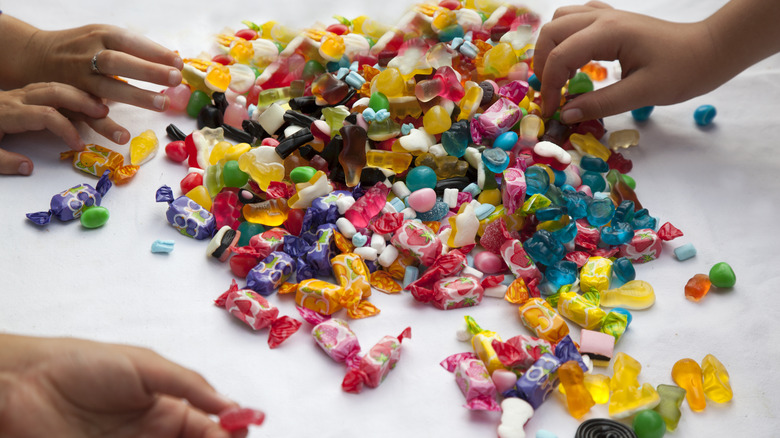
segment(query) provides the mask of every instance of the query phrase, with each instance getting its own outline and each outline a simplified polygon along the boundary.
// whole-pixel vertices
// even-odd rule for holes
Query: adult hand
[[[150,350],[136,347],[100,343],[74,339],[50,339],[0,335],[0,347],[4,353],[0,357],[0,436],[12,436],[18,438],[52,436],[67,438],[102,437],[161,437],[233,438],[246,436],[246,429],[229,434],[208,416],[237,405],[218,394],[199,374],[167,360]]]
[[[19,89],[8,91],[0,91],[0,141],[7,134],[18,133],[27,131],[48,130],[62,138],[67,145],[75,150],[82,150],[84,145],[74,124],[75,121],[84,121],[97,132],[109,138],[121,128],[107,116],[109,109],[100,100],[91,95],[72,86],[58,83],[34,83]],[[0,149],[0,174],[16,174],[29,175],[33,168],[32,161],[24,155]]]
[[[618,10],[595,0],[584,5],[563,7],[556,11],[552,20],[541,29],[535,50],[534,69],[542,84],[541,90],[543,114],[549,117],[555,112],[561,100],[560,90],[579,68],[593,60],[618,60],[622,68],[622,80],[601,89],[577,97],[562,107],[561,120],[567,123],[599,118],[650,105],[662,105],[680,102],[714,89],[735,74],[723,65],[718,65],[718,50],[706,22],[690,23],[674,23],[638,14]]]

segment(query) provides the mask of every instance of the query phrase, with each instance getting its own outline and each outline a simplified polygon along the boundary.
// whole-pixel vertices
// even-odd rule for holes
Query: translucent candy
[[[496,78],[502,78],[507,76],[513,65],[517,64],[517,58],[511,45],[506,43],[499,43],[485,53],[483,59],[483,64],[478,67],[478,72],[485,77]]]
[[[478,110],[483,97],[484,90],[473,82],[471,86],[467,85],[465,95],[458,104],[460,111],[458,116],[458,120],[469,120],[476,112]]]
[[[343,147],[339,155],[339,161],[344,171],[347,186],[352,187],[356,186],[360,181],[361,172],[366,163],[366,151],[367,133],[365,129],[357,125],[345,125],[339,131],[343,140]]]
[[[468,122],[462,120],[452,124],[448,130],[441,135],[441,142],[443,147],[448,154],[454,157],[459,158],[464,156],[469,143],[471,139]]]
[[[681,416],[680,408],[687,392],[678,386],[674,385],[659,384],[656,388],[661,400],[655,409],[662,417],[666,425],[666,430],[670,432],[676,430]]]
[[[628,282],[616,289],[609,289],[601,293],[601,305],[607,307],[622,307],[630,309],[645,309],[651,307],[655,301],[655,294],[652,285],[642,280],[634,280]]]
[[[408,169],[411,163],[413,158],[411,154],[380,150],[376,149],[373,149],[366,152],[366,163],[370,166],[389,169],[397,174],[402,173]]]
[[[588,204],[587,211],[587,219],[590,224],[595,227],[600,227],[610,222],[615,212],[615,206],[611,200],[611,199],[606,198],[604,199],[595,199]]]
[[[423,124],[426,132],[433,135],[440,134],[450,129],[452,123],[448,112],[440,105],[435,105],[428,110],[424,115],[423,120]]]
[[[701,366],[702,370],[704,392],[707,398],[717,403],[725,403],[730,401],[733,397],[733,393],[729,381],[729,375],[723,364],[716,358],[713,355],[709,354],[703,358]]]
[[[706,407],[706,403],[703,382],[702,368],[694,360],[685,358],[680,360],[675,363],[672,369],[672,377],[676,384],[686,390],[686,399],[690,408],[694,411],[703,411]]]
[[[634,129],[627,129],[625,130],[620,130],[612,132],[609,137],[608,142],[609,147],[612,151],[616,151],[634,146],[636,146],[639,142],[639,132]]]
[[[610,383],[612,392],[608,407],[609,416],[616,418],[627,418],[641,410],[654,408],[660,401],[660,397],[654,388],[647,383],[640,386],[638,376],[641,370],[641,364],[625,353],[619,352],[614,359],[613,370],[613,376]]]
[[[578,134],[571,134],[569,140],[574,148],[583,155],[587,155],[588,154],[600,158],[605,161],[609,159],[611,152],[608,148],[603,145],[599,140],[594,137],[592,133],[588,132],[586,135]]]
[[[523,117],[520,122],[520,137],[523,142],[527,144],[535,144],[538,139],[544,134],[545,130],[544,121],[538,116],[534,114],[530,114]]]
[[[574,361],[568,361],[560,366],[557,371],[560,382],[565,391],[567,408],[570,414],[575,418],[580,419],[586,414],[595,403],[584,383],[584,374],[578,362]]]
[[[709,291],[711,286],[711,282],[708,275],[704,274],[695,274],[687,283],[684,289],[686,298],[693,301],[700,301]]]
[[[159,147],[159,142],[157,137],[153,130],[147,130],[130,140],[130,154],[131,164],[139,166],[152,159],[156,154]]]
[[[230,84],[231,78],[229,69],[227,67],[217,63],[213,63],[208,70],[205,79],[205,84],[210,90],[220,92],[225,92]]]
[[[278,226],[283,224],[288,217],[289,209],[286,198],[275,198],[263,202],[252,204],[246,204],[243,208],[243,214],[245,219],[250,222],[267,226]]]
[[[397,68],[387,68],[377,75],[374,79],[372,87],[372,93],[377,92],[381,93],[388,98],[401,96],[404,94],[405,88],[404,80]]]
[[[240,170],[249,174],[252,179],[259,185],[260,189],[266,191],[271,181],[282,181],[285,175],[285,170],[283,161],[276,152],[274,147],[266,146],[259,146],[241,155],[238,160]]]

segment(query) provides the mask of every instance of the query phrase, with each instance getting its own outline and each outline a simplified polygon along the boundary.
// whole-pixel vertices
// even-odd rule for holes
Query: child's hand
[[[0,349],[3,353],[0,358],[0,436],[12,436],[17,438],[54,436],[66,438],[103,437],[170,437],[233,438],[246,436],[246,429],[230,434],[208,417],[236,404],[220,396],[200,375],[167,360],[147,349],[72,339],[47,339],[0,335]]]
[[[623,79],[614,84],[577,97],[564,106],[560,115],[564,122],[571,123],[612,115],[650,105],[662,105],[680,102],[714,89],[733,75],[724,65],[718,65],[717,49],[706,23],[673,23],[638,14],[617,10],[601,2],[592,1],[585,5],[564,7],[557,10],[552,21],[542,27],[536,46],[534,61],[535,72],[541,81],[542,108],[545,116],[552,116],[560,102],[560,90],[579,68],[592,60],[617,60],[621,63]]]
[[[121,128],[110,119],[106,117],[109,110],[100,100],[72,86],[58,83],[34,83],[19,89],[8,91],[0,91],[0,141],[7,134],[29,131],[48,130],[62,138],[67,145],[75,150],[83,150],[84,144],[74,124],[75,121],[83,121],[99,133],[109,138],[115,135]],[[31,160],[26,156],[0,149],[0,174],[30,174],[33,166]]]

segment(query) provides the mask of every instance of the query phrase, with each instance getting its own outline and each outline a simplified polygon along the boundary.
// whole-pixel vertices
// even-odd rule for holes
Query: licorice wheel
[[[638,438],[630,427],[616,421],[604,418],[588,419],[580,425],[576,431],[575,438]]]

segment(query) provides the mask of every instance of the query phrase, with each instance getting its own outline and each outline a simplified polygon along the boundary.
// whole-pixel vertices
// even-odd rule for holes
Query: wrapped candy
[[[229,289],[214,301],[218,307],[223,307],[230,313],[248,325],[255,331],[270,326],[270,332],[268,342],[270,348],[277,347],[300,328],[301,322],[287,316],[279,317],[279,310],[265,299],[254,291],[246,289],[239,289],[234,279]]]
[[[556,343],[570,332],[568,326],[561,316],[544,300],[540,298],[531,298],[519,308],[519,314],[524,325],[536,334],[535,335],[552,343]]]
[[[53,216],[62,221],[69,221],[80,217],[86,208],[100,205],[103,197],[112,186],[110,179],[110,170],[104,171],[95,188],[88,184],[80,184],[53,196],[50,202],[50,210],[45,212],[27,213],[27,218],[37,225],[44,225],[48,224]]]
[[[264,296],[267,296],[274,292],[280,285],[291,276],[294,261],[292,257],[285,253],[280,251],[275,251],[270,254],[247,274],[247,287]]]
[[[524,371],[533,365],[543,354],[548,353],[552,354],[554,350],[552,344],[546,340],[525,335],[519,335],[508,339],[504,342],[497,340],[492,340],[492,345],[497,354],[500,361],[509,370]]]
[[[525,198],[527,186],[524,173],[520,168],[514,167],[510,167],[503,171],[504,180],[502,187],[502,202],[507,214],[514,214],[517,209],[521,207]]]
[[[518,397],[526,401],[536,410],[547,398],[554,388],[558,386],[558,379],[556,371],[562,362],[554,355],[545,353],[518,379],[514,388],[503,393],[504,397]]]
[[[591,330],[597,329],[601,326],[603,319],[607,313],[597,305],[585,298],[586,297],[575,292],[568,291],[559,293],[557,308],[559,314],[584,328]]]
[[[357,366],[349,370],[342,383],[342,389],[347,392],[354,393],[359,393],[364,385],[374,388],[379,386],[395,366],[400,357],[402,340],[411,337],[411,328],[407,327],[398,337],[389,336],[385,336],[364,355],[361,357]]]
[[[434,306],[442,310],[447,310],[475,306],[481,303],[484,293],[484,289],[478,280],[474,277],[462,275],[463,276],[451,276],[440,279],[433,286],[432,294],[428,294],[422,293],[415,296],[418,301],[425,302],[428,300],[434,304]]]
[[[215,220],[212,214],[197,203],[185,196],[174,199],[171,188],[167,186],[162,186],[156,193],[156,202],[167,202],[169,205],[166,216],[170,224],[179,230],[181,234],[201,240],[211,238],[214,232]]]
[[[337,279],[341,287],[348,290],[355,289],[359,292],[362,299],[368,298],[371,294],[371,285],[369,281],[369,275],[368,268],[363,260],[359,255],[352,253],[348,253],[335,256],[330,261],[334,275]]]
[[[485,365],[491,375],[498,369],[503,369],[504,367],[492,345],[494,340],[501,341],[500,336],[495,332],[485,330],[480,327],[472,317],[466,316],[465,318],[468,331],[472,336],[471,339],[472,346],[476,354]]]
[[[654,260],[660,256],[662,249],[662,241],[652,229],[637,229],[634,236],[630,242],[619,247],[620,255],[629,259],[634,263],[645,263]]]
[[[418,300],[424,302],[430,301],[429,297],[433,297],[433,286],[439,280],[447,276],[455,275],[461,271],[466,265],[466,256],[458,250],[453,250],[437,259],[425,272],[422,276],[408,285],[406,289],[411,291],[412,295]]]
[[[345,363],[349,368],[356,367],[359,361],[360,345],[356,335],[351,329],[346,321],[320,314],[309,309],[298,306],[297,309],[305,320],[314,326],[311,333],[317,343],[329,357],[338,362]]]
[[[67,151],[60,154],[60,160],[72,159],[74,168],[95,176],[103,175],[106,171],[110,171],[110,177],[113,182],[120,185],[129,182],[139,169],[139,166],[132,165],[124,166],[124,156],[105,147],[93,144],[89,144],[81,151]]]
[[[442,242],[434,233],[430,228],[418,221],[412,220],[406,220],[401,227],[396,230],[391,241],[393,245],[403,252],[407,252],[413,254],[424,266],[431,266],[441,254],[442,250]]]
[[[461,391],[466,398],[466,403],[465,407],[471,410],[477,410],[500,411],[501,409],[496,400],[497,396],[497,392],[496,387],[484,363],[473,353],[460,353],[448,357],[440,363],[442,367],[455,374],[456,381]]]
[[[275,227],[253,236],[249,240],[249,246],[258,249],[260,252],[265,254],[263,258],[272,252],[280,250],[282,246],[284,237],[291,234],[283,228]]]
[[[521,278],[529,285],[533,280],[542,281],[542,274],[524,248],[520,240],[516,239],[504,241],[500,249],[500,252],[506,264],[515,276]]]
[[[361,292],[358,288],[348,289],[319,279],[308,279],[285,289],[285,293],[296,292],[295,301],[298,306],[311,310],[323,315],[331,315],[344,307],[351,318],[364,318],[378,314],[381,311],[368,301],[363,301]]]

